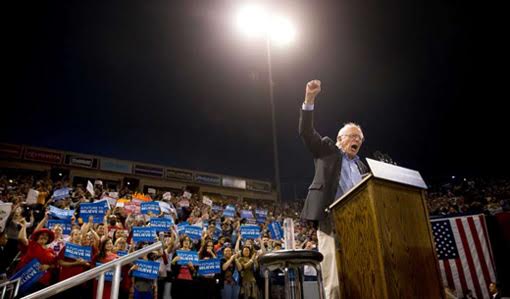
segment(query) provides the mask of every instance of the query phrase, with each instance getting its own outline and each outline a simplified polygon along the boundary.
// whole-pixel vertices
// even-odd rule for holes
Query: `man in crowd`
[[[315,174],[300,217],[309,220],[318,221],[319,227],[317,232],[318,236],[319,251],[325,256],[321,265],[326,299],[340,298],[339,282],[335,258],[335,240],[330,217],[326,211],[331,203],[361,181],[362,175],[368,171],[367,167],[361,162],[357,154],[364,140],[363,133],[359,125],[352,123],[345,124],[339,131],[336,142],[328,137],[323,137],[314,129],[313,120],[314,115],[313,111],[316,98],[321,89],[321,81],[313,80],[307,83],[305,97],[301,112],[299,124],[299,133],[306,147],[313,155],[315,167]]]

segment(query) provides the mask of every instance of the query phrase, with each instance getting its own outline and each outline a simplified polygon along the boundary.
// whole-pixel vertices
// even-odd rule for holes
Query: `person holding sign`
[[[340,298],[340,291],[338,275],[335,259],[335,236],[331,223],[331,218],[327,212],[329,205],[361,181],[362,175],[369,171],[357,155],[364,141],[364,136],[360,126],[354,123],[347,123],[339,131],[335,142],[328,137],[322,137],[315,129],[313,124],[315,99],[321,90],[321,81],[312,79],[306,86],[305,99],[301,110],[299,122],[299,134],[307,148],[311,153],[314,159],[315,169],[315,175],[303,207],[301,218],[318,222],[319,226],[317,231],[318,237],[319,250],[325,258],[321,264],[322,268],[325,293],[326,299]]]
[[[55,254],[51,248],[47,248],[47,245],[52,242],[54,238],[54,234],[51,230],[44,228],[38,228],[43,225],[38,225],[37,229],[32,234],[29,241],[26,236],[26,227],[24,223],[22,223],[22,227],[20,231],[19,239],[22,244],[26,246],[26,250],[22,256],[14,272],[18,271],[31,262],[36,258],[40,263],[40,270],[45,272],[41,278],[35,283],[34,289],[41,289],[47,287],[51,283],[53,271],[49,271],[56,268],[56,258]]]
[[[68,257],[67,258],[65,254],[67,245],[65,245],[60,252],[57,257],[58,264],[60,264],[59,281],[62,281],[66,279],[74,276],[86,271],[90,268],[90,263],[82,258],[77,259]],[[68,290],[63,293],[62,298],[68,297],[69,298],[81,298],[85,292],[86,284],[74,287]],[[81,233],[79,229],[72,229],[70,236],[69,243],[77,245],[81,245]]]
[[[186,265],[179,265],[178,262],[180,260],[180,256],[176,255],[173,259],[171,263],[172,267],[172,273],[174,276],[174,281],[172,285],[171,293],[171,297],[176,299],[185,298],[193,298],[196,293],[193,282],[194,282],[193,276],[195,275],[196,269],[191,261]],[[181,238],[180,245],[180,250],[185,251],[191,251],[192,241],[186,234]]]
[[[112,240],[108,238],[105,239],[100,242],[99,252],[96,257],[93,258],[93,264],[94,266],[97,262],[103,264],[111,261],[117,258],[117,254],[113,253],[113,248],[114,248]],[[104,281],[104,285],[103,294],[103,299],[109,299],[111,291],[111,282]],[[96,290],[97,286],[95,285],[93,294],[96,299]]]
[[[132,276],[132,285],[134,297],[136,299],[146,299],[144,298],[150,299],[154,298],[154,291],[157,290],[156,279],[157,281],[157,273],[156,278],[152,277],[153,271],[143,266],[145,265],[144,261],[153,261],[157,257],[151,252],[140,260],[136,261],[134,265],[129,269],[129,275]],[[137,250],[143,248],[143,244],[137,245]],[[144,267],[144,272],[140,271],[142,267]],[[147,270],[152,273],[146,273]],[[159,264],[157,268],[159,271]]]
[[[202,298],[205,296],[209,296],[212,298],[220,298],[219,289],[215,283],[216,281],[216,274],[206,274],[199,277],[202,282],[203,288],[200,298]],[[202,246],[199,251],[199,259],[202,260],[214,259],[217,257],[214,251],[214,243],[212,238],[207,238]],[[199,270],[200,272],[200,267]]]

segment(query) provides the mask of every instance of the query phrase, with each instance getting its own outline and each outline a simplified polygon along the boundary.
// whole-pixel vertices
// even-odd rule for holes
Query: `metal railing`
[[[21,280],[21,277],[11,281],[7,281],[0,284],[0,293],[1,291],[0,298],[4,299],[6,294],[10,295],[9,296],[8,298],[13,298],[17,296]]]
[[[72,277],[53,285],[33,293],[22,298],[23,299],[42,299],[47,298],[97,277],[99,278],[97,285],[96,298],[102,298],[103,293],[105,272],[114,269],[113,278],[111,284],[111,299],[117,299],[119,291],[121,271],[121,267],[126,264],[133,262],[138,258],[153,251],[163,248],[162,242],[156,242],[156,243],[143,248],[132,253],[109,262]]]

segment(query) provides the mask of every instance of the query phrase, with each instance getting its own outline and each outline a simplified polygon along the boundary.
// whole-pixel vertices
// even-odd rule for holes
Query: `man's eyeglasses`
[[[348,137],[352,139],[356,139],[356,138],[362,141],[363,143],[365,139],[361,135],[355,134],[343,134],[345,135],[341,135],[339,136],[344,136]]]

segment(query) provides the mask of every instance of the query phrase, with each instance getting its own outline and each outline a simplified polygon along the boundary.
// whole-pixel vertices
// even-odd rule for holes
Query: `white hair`
[[[339,148],[340,144],[340,137],[344,135],[345,135],[346,130],[353,127],[358,129],[362,132],[361,126],[353,122],[348,122],[350,123],[345,123],[342,128],[338,131],[337,137],[337,141],[336,144]],[[362,135],[363,137],[363,132]]]

